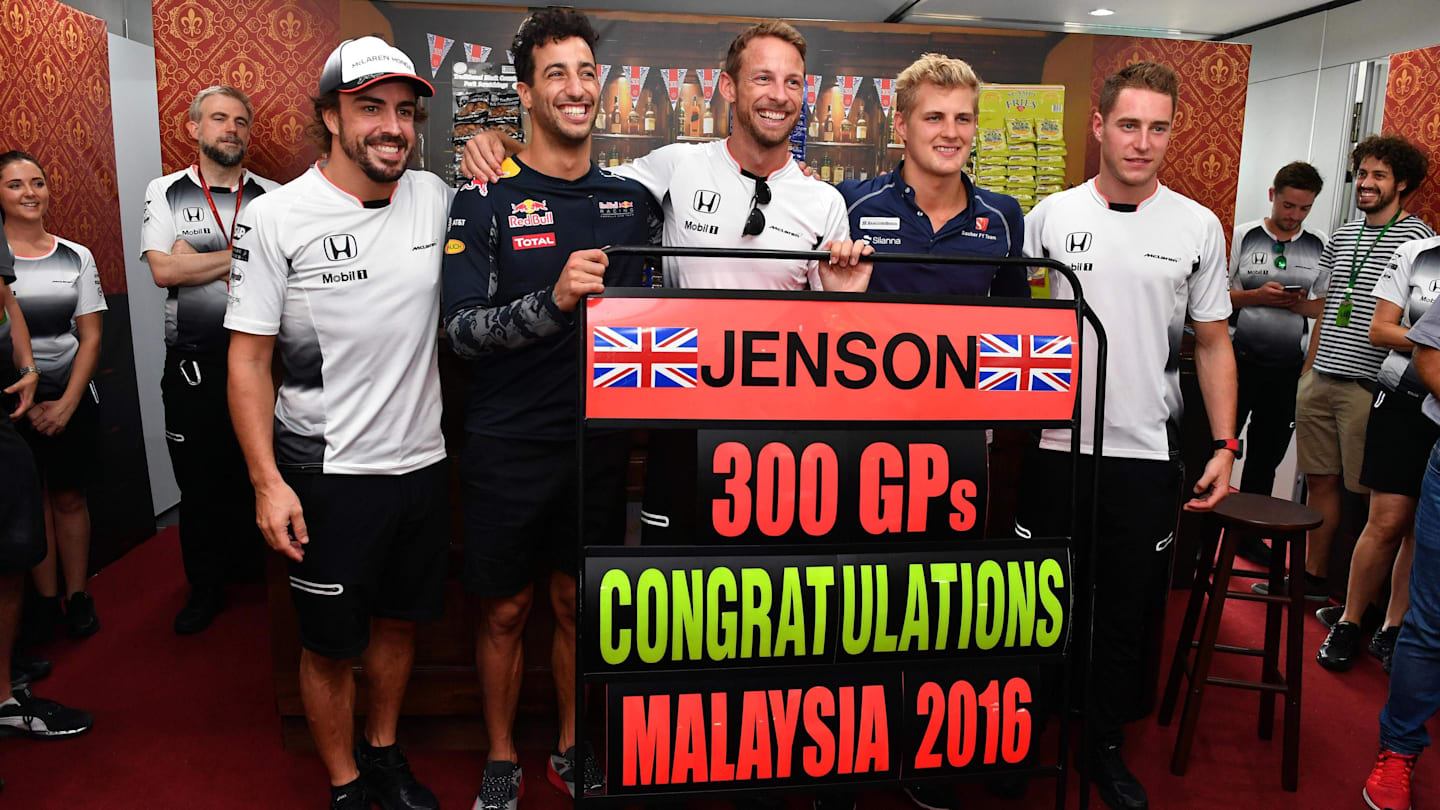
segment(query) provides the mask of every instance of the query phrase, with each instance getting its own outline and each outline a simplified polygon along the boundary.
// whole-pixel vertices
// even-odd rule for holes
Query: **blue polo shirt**
[[[976,187],[967,175],[962,175],[968,199],[967,208],[935,231],[925,213],[916,205],[914,190],[902,179],[903,159],[892,172],[862,181],[845,181],[838,186],[847,203],[852,239],[866,238],[878,252],[1022,257],[1024,241],[1024,220],[1018,202],[1009,196]],[[1024,267],[980,265],[906,264],[876,263],[869,286],[869,291],[984,296],[1031,297]]]

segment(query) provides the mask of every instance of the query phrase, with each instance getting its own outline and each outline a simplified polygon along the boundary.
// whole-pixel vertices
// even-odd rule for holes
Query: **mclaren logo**
[[[348,234],[327,235],[323,240],[323,247],[326,258],[333,262],[353,260],[357,254],[357,245],[354,237]]]
[[[718,206],[720,199],[719,193],[711,190],[701,189],[696,191],[693,200],[693,207],[696,212],[707,214],[713,214],[718,210]]]
[[[1069,253],[1081,253],[1089,251],[1092,241],[1092,234],[1089,232],[1073,232],[1067,235],[1066,242],[1066,251]]]

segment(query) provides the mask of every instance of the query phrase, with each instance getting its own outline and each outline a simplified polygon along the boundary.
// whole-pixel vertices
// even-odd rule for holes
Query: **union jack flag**
[[[979,339],[978,390],[1013,391],[1042,391],[1061,392],[1070,390],[1072,382],[1073,343],[1070,336],[1002,334],[980,334]]]
[[[698,330],[693,327],[597,327],[592,331],[593,363],[592,387],[643,388],[695,388],[698,380]]]

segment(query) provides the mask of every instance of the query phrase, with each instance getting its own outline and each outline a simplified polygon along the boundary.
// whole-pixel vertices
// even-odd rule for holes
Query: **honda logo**
[[[1093,235],[1089,232],[1073,232],[1067,235],[1066,246],[1067,253],[1082,253],[1088,251],[1091,245]]]
[[[188,223],[194,223],[203,221],[203,210],[198,207],[187,207],[183,209],[184,221]]]
[[[338,261],[355,259],[357,249],[356,242],[353,236],[348,234],[326,236],[323,241],[323,247],[327,259],[333,262]]]
[[[693,207],[696,212],[708,214],[712,214],[717,211],[720,198],[718,192],[702,189],[696,191],[693,200]]]

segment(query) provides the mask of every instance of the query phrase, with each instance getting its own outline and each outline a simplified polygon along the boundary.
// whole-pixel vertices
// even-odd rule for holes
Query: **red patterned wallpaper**
[[[1148,60],[1172,66],[1180,74],[1179,107],[1175,119],[1171,145],[1159,176],[1162,183],[1210,208],[1220,220],[1228,239],[1233,229],[1251,50],[1248,45],[1164,39],[1098,36],[1095,41],[1090,103],[1093,108],[1098,105],[1099,94],[1105,78],[1128,65]],[[1098,174],[1099,153],[1096,147],[1087,149],[1086,177]]]
[[[1435,91],[1434,81],[1440,74],[1440,45],[1391,55],[1384,112],[1383,132],[1403,135],[1419,146],[1430,159],[1429,173],[1417,193],[1406,200],[1405,208],[1433,226],[1440,224],[1440,96]]]
[[[95,256],[103,287],[107,293],[125,293],[126,283],[116,171],[106,23],[53,0],[0,0],[0,65],[7,66],[0,90],[0,152],[18,148],[36,156],[44,166],[52,187],[52,203],[46,222],[47,230],[88,246]]]
[[[247,93],[257,107],[247,168],[282,183],[300,175],[316,156],[305,140],[304,127],[314,114],[310,101],[326,56],[339,43],[340,0],[153,0],[162,165],[166,173],[180,169],[196,161],[196,146],[185,130],[189,104],[197,92],[213,84],[230,84]]]

